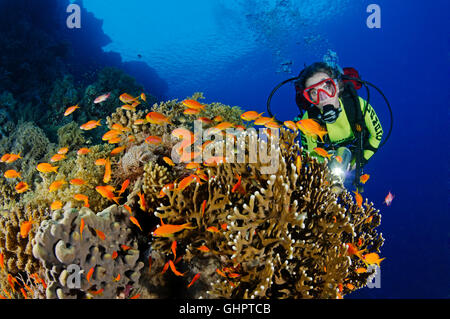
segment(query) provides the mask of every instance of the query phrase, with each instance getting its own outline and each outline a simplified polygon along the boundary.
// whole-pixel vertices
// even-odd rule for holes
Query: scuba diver
[[[305,134],[301,136],[303,148],[314,155],[314,148],[319,147],[325,149],[332,156],[328,164],[331,174],[331,189],[338,194],[344,189],[344,183],[349,171],[355,170],[355,177],[353,184],[358,192],[363,192],[363,187],[360,178],[363,173],[363,168],[371,157],[376,153],[379,147],[387,141],[392,129],[392,112],[388,101],[378,88],[366,81],[361,80],[357,71],[352,68],[339,69],[340,67],[323,62],[316,62],[304,68],[297,77],[286,80],[279,84],[270,95],[267,103],[268,115],[273,116],[270,109],[270,100],[277,89],[286,82],[294,81],[296,93],[295,100],[301,115],[294,120],[315,119],[327,132],[322,141]],[[375,87],[385,100],[391,114],[391,125],[388,136],[382,144],[383,128],[374,109],[369,103],[369,90],[366,84]],[[358,96],[356,90],[360,89],[363,84],[366,88],[368,96],[366,100]]]

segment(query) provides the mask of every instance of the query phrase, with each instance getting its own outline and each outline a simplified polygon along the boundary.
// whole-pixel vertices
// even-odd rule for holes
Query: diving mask
[[[311,103],[315,105],[320,104],[321,97],[322,95],[322,100],[326,94],[330,98],[335,97],[337,91],[335,79],[334,81],[332,78],[328,78],[319,82],[304,89],[303,92],[304,97]]]

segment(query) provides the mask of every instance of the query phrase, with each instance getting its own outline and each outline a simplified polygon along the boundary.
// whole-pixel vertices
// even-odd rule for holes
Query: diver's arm
[[[363,156],[365,161],[368,161],[375,152],[377,151],[381,141],[383,133],[383,129],[376,113],[372,106],[368,103],[365,119],[365,123],[367,130],[365,133],[367,135],[367,131],[369,136],[364,137],[364,152]],[[360,104],[362,112],[364,112],[364,108],[366,104],[366,101],[360,97],[359,98]]]

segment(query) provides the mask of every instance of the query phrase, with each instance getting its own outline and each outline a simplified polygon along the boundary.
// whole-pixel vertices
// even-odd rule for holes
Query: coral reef
[[[79,127],[76,122],[71,122],[58,128],[57,133],[58,139],[58,143],[60,147],[66,147],[70,146],[72,148],[76,148],[85,145],[86,139],[83,134],[81,129]]]
[[[327,167],[306,155],[301,155],[303,149],[294,141],[295,135],[282,129],[280,148],[275,150],[279,156],[279,168],[275,174],[261,174],[261,163],[236,164],[226,163],[219,166],[205,168],[210,180],[206,183],[196,183],[183,191],[170,192],[155,214],[167,224],[182,224],[189,223],[195,228],[176,233],[171,238],[155,237],[152,246],[153,250],[166,253],[167,258],[172,257],[171,242],[176,241],[180,252],[186,251],[179,269],[189,273],[186,277],[192,278],[196,272],[201,272],[200,289],[187,290],[185,294],[197,298],[336,298],[365,285],[370,272],[356,274],[356,269],[363,263],[354,256],[348,255],[346,243],[356,243],[361,237],[364,241],[359,248],[378,252],[384,239],[373,229],[379,224],[379,216],[372,206],[358,207],[347,192],[338,198],[330,191],[326,181]],[[238,182],[236,176],[242,177],[241,186],[246,192],[232,192],[232,186]],[[294,163],[299,155],[303,165],[299,169]],[[365,223],[370,217],[371,223]],[[348,285],[341,290],[343,284]]]
[[[137,243],[133,238],[128,212],[122,208],[114,205],[97,214],[85,207],[79,210],[67,206],[53,214],[52,219],[43,221],[33,242],[33,255],[41,261],[45,267],[48,284],[46,292],[47,298],[62,298],[92,297],[109,299],[118,297],[120,293],[125,291],[127,286],[138,282],[143,263],[138,261],[139,255]],[[69,276],[72,272],[67,266],[72,265],[79,265],[81,278],[78,287],[72,285]],[[80,234],[80,225],[82,219],[86,225]],[[97,231],[102,231],[105,237],[101,237]]]
[[[3,171],[7,166],[7,169],[15,169],[21,173],[22,179],[31,185],[38,175],[36,170],[36,166],[40,160],[45,159],[48,154],[50,154],[55,147],[55,145],[50,142],[43,130],[30,121],[18,124],[10,135],[1,139],[0,142],[0,154],[13,153],[20,153],[23,158],[13,163],[8,164],[0,163],[0,167]]]
[[[96,145],[91,147],[89,154],[79,155],[74,151],[70,151],[66,159],[55,165],[58,166],[57,173],[38,173],[40,177],[40,181],[35,183],[33,191],[24,194],[23,201],[32,203],[37,206],[42,207],[49,207],[54,201],[59,200],[64,204],[70,201],[74,207],[81,207],[84,205],[83,201],[74,200],[74,195],[79,194],[87,195],[89,207],[95,211],[100,211],[104,209],[112,203],[102,196],[95,190],[95,186],[103,184],[104,170],[104,166],[95,165],[95,161],[100,158],[107,158],[113,146],[107,145]],[[64,180],[65,182],[60,189],[52,191],[49,188],[52,183],[59,180]],[[83,185],[74,185],[69,182],[73,179],[81,179],[86,183]]]
[[[36,273],[42,273],[43,269],[38,261],[32,254],[32,241],[35,237],[38,228],[41,222],[49,218],[49,211],[41,208],[32,208],[31,206],[23,207],[16,206],[13,210],[7,210],[3,211],[0,217],[0,253],[2,253],[5,270],[0,277],[0,287],[2,291],[6,291],[11,295],[15,295],[16,298],[23,298],[22,294],[14,294],[15,292],[8,283],[6,274],[20,278],[22,282],[28,282],[29,284],[30,279],[29,275]],[[24,238],[20,235],[20,230],[21,224],[32,219],[33,225],[28,235]],[[35,297],[39,297],[39,292],[36,288],[34,293]]]
[[[181,297],[198,298],[340,298],[366,285],[367,280],[375,272],[366,268],[368,264],[361,252],[379,252],[384,240],[376,230],[382,218],[371,202],[356,203],[348,190],[337,195],[331,191],[326,160],[320,161],[299,146],[297,133],[284,128],[268,130],[232,130],[211,136],[212,156],[226,155],[224,163],[209,163],[204,150],[202,161],[188,167],[186,161],[171,163],[172,148],[180,141],[172,133],[174,129],[194,129],[193,122],[200,117],[223,117],[215,121],[203,121],[202,128],[213,128],[219,123],[249,127],[251,123],[242,124],[242,109],[217,103],[205,104],[200,113],[187,116],[183,102],[174,100],[153,104],[151,110],[167,117],[169,123],[153,124],[144,120],[149,111],[143,102],[135,112],[119,108],[107,118],[107,128],[120,130],[120,138],[114,143],[91,145],[91,141],[74,120],[58,129],[58,147],[50,142],[43,131],[31,123],[19,124],[11,136],[0,139],[0,151],[4,153],[21,152],[23,158],[13,163],[0,163],[0,168],[18,168],[32,187],[23,196],[14,192],[14,182],[0,178],[2,212],[0,246],[7,265],[7,272],[29,282],[40,276],[46,277],[43,286],[33,286],[33,295],[48,298],[128,298],[133,295],[149,298]],[[66,157],[54,165],[58,166],[57,172],[43,173],[36,170],[37,163],[48,162],[60,147],[69,147]],[[19,237],[19,224],[31,217],[35,222],[27,240]],[[82,274],[79,287],[72,288],[70,265],[79,265]],[[96,162],[109,158],[112,178],[105,179],[107,167]],[[109,104],[113,110],[121,93],[116,90]],[[164,225],[178,229],[167,234],[157,235]],[[49,208],[56,201],[61,201],[65,208],[54,208],[50,217]],[[1,287],[8,287],[9,283],[2,273],[0,280]],[[146,139],[153,135],[161,138],[153,145]],[[79,147],[89,147],[89,153],[78,154]],[[87,202],[75,199],[77,193],[86,196]],[[50,187],[55,181],[64,181],[55,190]],[[96,186],[107,187],[108,192],[100,193]],[[115,85],[103,78],[101,86]],[[202,99],[201,92],[187,99]],[[115,154],[110,151],[117,146],[121,147]],[[82,219],[84,223],[83,237],[80,228]],[[234,155],[244,155],[239,162]]]

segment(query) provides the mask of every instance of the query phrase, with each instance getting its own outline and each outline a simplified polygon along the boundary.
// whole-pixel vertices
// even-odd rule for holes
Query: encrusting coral
[[[52,219],[43,221],[33,242],[33,255],[41,261],[45,267],[48,286],[46,292],[47,298],[66,298],[89,297],[104,298],[108,299],[115,298],[126,291],[128,285],[132,285],[138,281],[143,263],[138,261],[139,251],[131,229],[132,225],[129,219],[129,213],[123,208],[114,205],[97,214],[85,207],[78,210],[67,206],[53,214]],[[74,270],[68,269],[68,265],[77,265],[79,272],[74,273],[79,280],[69,278]],[[83,220],[85,228],[80,228]]]

